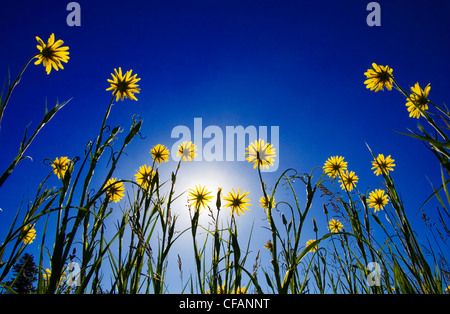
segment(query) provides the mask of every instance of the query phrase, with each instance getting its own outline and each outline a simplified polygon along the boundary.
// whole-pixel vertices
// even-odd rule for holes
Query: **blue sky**
[[[42,162],[46,158],[82,156],[87,141],[94,139],[110,97],[107,80],[114,68],[131,69],[141,78],[138,102],[127,100],[115,105],[108,121],[110,125],[128,128],[133,114],[139,114],[144,121],[142,129],[143,139],[136,139],[129,147],[116,176],[131,179],[141,164],[150,163],[149,149],[158,142],[169,147],[177,140],[170,137],[172,129],[180,124],[193,128],[194,118],[202,118],[203,126],[216,125],[225,130],[225,126],[280,126],[279,172],[265,174],[269,182],[289,166],[307,173],[333,155],[343,155],[358,176],[361,192],[381,185],[370,169],[371,156],[364,143],[369,144],[374,152],[392,156],[396,162],[394,175],[410,215],[421,225],[417,210],[432,191],[427,178],[439,185],[439,167],[432,154],[419,142],[394,131],[416,130],[417,120],[408,117],[404,98],[397,91],[373,93],[365,88],[363,74],[374,62],[392,67],[397,81],[406,89],[418,82],[423,86],[431,84],[430,98],[440,105],[448,99],[450,61],[448,57],[450,2],[442,1],[381,1],[381,27],[369,27],[366,23],[368,1],[216,1],[185,0],[181,1],[81,1],[81,27],[69,27],[66,23],[68,1],[17,1],[3,4],[0,16],[2,47],[0,51],[0,73],[6,79],[8,68],[14,78],[29,57],[36,52],[36,35],[45,40],[52,33],[70,47],[70,60],[63,70],[46,75],[43,66],[30,65],[14,93],[5,113],[0,132],[0,171],[4,170],[15,155],[26,124],[32,129],[43,116],[45,100],[51,108],[56,101],[72,99],[42,131],[27,153],[34,159],[22,161],[0,190],[1,228],[3,232],[20,204],[20,198],[34,193],[38,184],[50,171]],[[245,219],[256,226],[264,224],[256,201],[260,198],[257,174],[247,162],[194,163],[182,168],[180,189],[205,181],[208,173],[212,184],[239,186],[250,191],[254,204]],[[166,172],[172,171],[174,164],[168,163]],[[55,177],[51,184],[59,184]]]

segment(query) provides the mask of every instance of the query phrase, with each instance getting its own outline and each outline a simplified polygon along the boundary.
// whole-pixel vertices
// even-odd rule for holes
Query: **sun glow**
[[[200,223],[207,227],[207,224],[213,219],[209,216],[212,212],[216,216],[217,209],[216,207],[217,195],[219,188],[222,189],[222,201],[221,212],[226,213],[228,217],[230,209],[224,207],[225,203],[223,199],[224,195],[228,194],[233,188],[237,191],[238,185],[247,190],[246,183],[249,180],[239,170],[239,168],[235,169],[226,163],[216,163],[212,162],[208,163],[194,163],[183,165],[180,170],[181,175],[177,178],[176,190],[177,195],[182,192],[185,192],[179,199],[181,204],[183,204],[187,211],[177,212],[181,217],[189,213],[188,202],[188,190],[200,185],[210,191],[213,197],[208,204],[210,209],[201,208]],[[226,216],[221,213],[222,220]],[[195,210],[191,206],[191,210]]]

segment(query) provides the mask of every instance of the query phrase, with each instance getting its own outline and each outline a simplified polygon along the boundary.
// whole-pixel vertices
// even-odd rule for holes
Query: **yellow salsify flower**
[[[238,216],[240,216],[241,213],[244,214],[244,210],[250,210],[246,207],[252,205],[247,202],[251,200],[248,198],[244,198],[250,193],[245,191],[241,194],[240,188],[238,188],[238,193],[235,192],[233,188],[225,198],[224,196],[224,201],[229,202],[223,206],[227,207],[231,207],[231,210],[230,215],[232,215],[235,211]]]
[[[106,80],[112,85],[105,91],[113,90],[113,94],[116,93],[116,102],[120,98],[122,102],[124,98],[128,98],[137,101],[137,99],[134,95],[134,93],[140,93],[140,89],[136,83],[142,79],[135,77],[138,75],[131,76],[132,70],[127,71],[124,76],[121,69],[119,66],[119,70],[115,69],[114,68],[115,74],[111,73],[113,79]]]
[[[155,162],[159,163],[160,164],[163,162],[167,162],[169,159],[169,151],[167,147],[163,145],[159,144],[158,144],[151,149],[151,154]]]
[[[392,76],[393,69],[388,66],[382,66],[375,64],[377,63],[372,63],[372,69],[369,69],[363,74],[366,75],[367,79],[364,83],[367,89],[373,90],[376,92],[380,90],[384,90],[385,86],[389,91],[392,90],[393,84],[393,74]]]
[[[245,294],[246,288],[244,287],[237,287],[237,289],[232,289],[229,291],[226,290],[226,286],[225,284],[220,287],[216,287],[218,288],[217,291],[218,294]]]
[[[375,191],[370,192],[367,201],[369,208],[374,208],[375,213],[380,210],[384,209],[384,208],[387,204],[389,200],[388,196],[386,195],[384,190],[379,189],[375,189]]]
[[[233,290],[232,289],[232,294],[246,294],[246,287],[238,287],[237,289]]]
[[[52,271],[51,273],[51,271],[48,267],[47,270],[46,268],[43,274],[43,278],[46,282],[47,281],[50,279]],[[60,278],[60,283],[59,283],[60,285],[64,282],[62,281],[68,279],[65,277],[66,273],[67,272],[63,272],[61,277]]]
[[[385,158],[383,154],[379,154],[372,163],[372,170],[376,170],[374,172],[377,176],[381,174],[386,174],[386,176],[389,172],[394,170],[393,167],[395,166],[394,162],[395,160],[391,158],[391,156],[390,155]]]
[[[244,287],[238,287],[236,290],[236,292],[233,288],[231,291],[227,292],[225,283],[224,285],[220,286],[217,287],[217,294],[229,294],[227,293],[236,294],[245,294],[246,292],[246,288]],[[211,294],[211,291],[207,289],[206,294]]]
[[[61,157],[55,159],[52,164],[53,171],[58,177],[60,179],[64,177],[69,165],[70,159],[66,157]]]
[[[269,239],[265,245],[264,244],[264,248],[265,248],[271,251],[273,248],[273,244]]]
[[[411,87],[412,95],[411,93],[406,104],[409,113],[409,117],[420,119],[419,118],[422,114],[421,110],[424,111],[428,109],[428,96],[431,88],[429,83],[423,91],[419,84],[420,83],[416,83],[414,87]]]
[[[271,205],[270,208],[274,208],[276,203],[275,202],[275,198],[272,199],[272,202],[270,202],[270,198],[268,196],[268,202],[266,198],[267,197],[262,196],[259,201],[260,201],[260,207],[264,209],[269,209],[269,205]]]
[[[449,294],[450,294],[450,285],[449,285],[445,288],[444,293]]]
[[[140,167],[138,171],[135,175],[135,179],[138,184],[144,189],[148,189],[150,187],[151,183],[152,180],[155,173],[152,169],[153,168],[146,166],[148,165],[144,165]]]
[[[328,228],[330,232],[335,233],[337,233],[343,230],[343,226],[341,222],[339,220],[335,219],[331,219],[328,224]]]
[[[260,139],[251,144],[245,149],[249,152],[244,153],[249,156],[245,159],[250,163],[254,162],[254,168],[258,167],[263,169],[273,165],[273,161],[276,156],[275,149],[272,144],[266,143],[261,139]]]
[[[325,162],[324,167],[324,172],[330,176],[330,177],[334,178],[339,174],[346,170],[347,168],[347,162],[344,162],[344,157],[340,156],[332,156]]]
[[[181,160],[185,162],[188,161],[193,161],[193,160],[197,155],[198,154],[194,152],[197,151],[197,147],[190,141],[191,142],[184,141],[178,148],[177,157],[181,157]]]
[[[117,182],[117,178],[112,178],[107,181],[106,186],[106,194],[109,201],[119,202],[124,196],[125,188],[123,182]]]
[[[312,244],[316,242],[317,241],[312,239],[308,241],[307,240],[306,247],[307,247]],[[310,248],[310,251],[315,252],[317,251],[317,245],[318,244],[314,245]]]
[[[39,44],[37,47],[40,52],[36,56],[37,60],[34,65],[42,64],[46,69],[48,75],[51,71],[52,67],[57,71],[64,68],[61,62],[67,63],[69,59],[69,55],[68,46],[60,47],[64,43],[61,39],[55,42],[55,35],[52,33],[49,38],[46,45],[37,35],[36,38]]]
[[[188,193],[191,198],[187,200],[194,202],[193,203],[194,208],[199,210],[201,207],[205,208],[207,207],[207,203],[209,203],[213,197],[211,194],[211,192],[206,189],[206,187],[199,185],[200,186],[195,186],[195,191],[194,189],[190,189]]]
[[[351,191],[356,187],[356,183],[357,183],[359,179],[355,174],[355,172],[346,170],[346,173],[342,172],[340,176],[342,178],[338,181],[341,183],[341,188],[344,190]]]
[[[50,279],[51,275],[51,270],[47,268],[44,272],[43,275],[44,280],[48,281]]]
[[[36,231],[32,225],[28,225],[23,229],[24,235],[22,239],[22,242],[26,245],[33,243],[33,241],[36,237]]]

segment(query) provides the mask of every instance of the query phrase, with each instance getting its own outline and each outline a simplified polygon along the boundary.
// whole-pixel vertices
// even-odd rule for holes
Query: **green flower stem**
[[[96,141],[95,152],[90,154],[91,158],[90,167],[86,176],[80,200],[79,208],[72,230],[67,237],[66,233],[66,229],[68,225],[70,206],[66,206],[64,216],[62,220],[60,230],[56,233],[55,244],[53,254],[51,259],[52,271],[47,289],[47,293],[55,293],[58,286],[65,262],[68,256],[78,228],[87,213],[86,208],[89,208],[96,198],[85,204],[85,201],[88,199],[87,192],[88,187],[93,175],[95,167],[105,148],[108,143],[106,143],[100,146],[105,128],[106,121],[110,113],[115,95],[118,92],[114,92],[102,121],[102,123],[99,134]],[[97,193],[97,197],[101,196]],[[71,202],[71,196],[69,200]]]
[[[194,213],[193,217],[191,213],[189,210],[191,221],[191,231],[193,243],[195,262],[196,262],[196,266],[198,281],[199,286],[200,284],[200,290],[203,295],[205,293],[204,286],[201,273],[201,258],[198,249],[196,238],[196,233],[198,225],[199,217],[199,212],[200,214],[199,208],[199,204],[196,206],[198,207],[194,209]]]
[[[180,159],[177,165],[177,167],[171,178],[171,187],[167,202],[167,204],[165,212],[159,211],[161,225],[162,231],[162,240],[156,267],[156,272],[152,271],[153,275],[152,278],[154,289],[154,294],[159,294],[163,293],[162,289],[163,285],[163,278],[164,264],[167,257],[172,244],[177,238],[177,237],[173,240],[172,240],[174,233],[175,223],[176,219],[174,217],[172,222],[170,224],[171,214],[171,208],[173,196],[175,193],[175,188],[176,180],[181,163],[182,160]]]
[[[277,236],[278,232],[272,215],[272,207],[270,204],[267,210],[267,215],[270,227],[272,238],[272,245],[271,250],[272,258],[271,262],[274,270],[274,273],[278,291],[282,291],[282,285],[280,276],[280,272],[277,254]],[[267,204],[269,204],[269,199],[266,192],[264,183],[262,177],[260,168],[258,165],[258,173],[260,181],[262,191]]]
[[[27,61],[12,84],[11,85],[9,80],[9,85],[8,92],[4,101],[1,102],[0,107],[0,129],[1,127],[1,123],[4,112],[5,109],[14,89],[18,83],[19,83],[24,72],[30,63],[38,54],[35,54]],[[1,99],[3,97],[0,97],[0,101]]]

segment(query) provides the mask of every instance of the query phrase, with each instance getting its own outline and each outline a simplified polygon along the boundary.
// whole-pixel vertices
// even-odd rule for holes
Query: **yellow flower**
[[[27,225],[29,226],[24,227],[23,231],[24,233],[24,235],[22,239],[22,242],[26,245],[33,243],[33,241],[36,237],[36,231],[32,225]]]
[[[254,162],[254,168],[258,167],[263,169],[273,165],[273,161],[276,156],[275,149],[272,144],[266,143],[265,144],[263,139],[259,139],[259,140],[252,143],[246,148],[248,157],[245,159],[250,163]]]
[[[245,294],[246,292],[246,287],[239,287],[235,290],[232,290],[232,294]]]
[[[167,147],[163,145],[159,144],[158,144],[151,149],[151,154],[155,162],[161,164],[161,163],[169,160],[169,151]]]
[[[270,202],[267,202],[267,199],[263,196],[262,196],[259,201],[260,201],[260,207],[264,209],[269,209],[269,205],[271,205],[270,207],[271,209],[275,207],[275,198],[272,199],[272,201],[270,201],[270,197],[267,198],[269,198],[268,201]]]
[[[246,292],[246,288],[244,287],[238,287],[236,290],[236,291],[233,289],[228,292],[227,292],[225,283],[224,285],[220,286],[217,287],[217,294],[229,294],[227,293],[236,294],[245,294]],[[211,291],[207,289],[206,294],[211,294]]]
[[[136,182],[144,189],[148,189],[150,187],[152,179],[155,173],[152,169],[153,168],[146,166],[148,165],[144,165],[140,167],[138,171],[135,175]]]
[[[137,74],[131,77],[132,70],[127,71],[124,76],[120,67],[118,72],[117,69],[114,69],[115,75],[111,73],[113,79],[106,80],[112,85],[105,91],[113,90],[113,94],[116,93],[116,102],[120,98],[122,102],[125,97],[138,101],[137,100],[133,93],[140,93],[140,89],[136,83],[141,79],[137,78]]]
[[[212,193],[206,189],[206,188],[199,185],[200,186],[195,186],[195,190],[190,188],[189,192],[189,196],[191,196],[191,198],[187,200],[194,202],[193,203],[193,205],[195,209],[200,209],[201,207],[205,208],[207,207],[207,203],[214,197],[210,195],[208,195]]]
[[[123,182],[117,182],[117,178],[112,178],[107,181],[106,186],[106,193],[107,197],[110,201],[119,202],[124,196],[125,188]]]
[[[51,275],[51,270],[47,268],[44,272],[43,275],[44,280],[47,281],[50,279]],[[60,278],[60,283],[58,284],[62,285],[63,284],[63,280],[68,279],[65,277],[66,273],[67,272],[63,272],[61,277]]]
[[[409,117],[416,118],[418,119],[422,114],[421,110],[424,111],[428,109],[428,96],[430,89],[430,84],[427,85],[423,91],[417,82],[414,87],[411,87],[412,95],[411,93],[406,105],[409,113]]]
[[[347,162],[344,162],[344,157],[340,156],[332,156],[326,161],[324,165],[324,169],[325,173],[329,175],[330,177],[334,178],[340,173],[346,170],[347,168]]]
[[[375,213],[381,209],[382,211],[387,204],[389,200],[388,196],[386,195],[384,190],[377,189],[374,191],[370,192],[369,197],[367,200],[369,207],[370,208],[374,208]]]
[[[389,91],[392,90],[393,84],[393,77],[392,73],[393,69],[389,68],[389,66],[380,66],[375,63],[372,63],[372,69],[368,69],[364,74],[366,75],[367,79],[364,83],[367,89],[374,90],[376,92],[380,90],[384,90],[385,86]]]
[[[339,232],[343,229],[343,225],[342,224],[339,220],[331,219],[328,224],[328,228],[330,232],[334,233],[338,233]]]
[[[269,240],[264,246],[264,248],[265,248],[271,251],[273,247],[273,243]]]
[[[47,74],[51,73],[52,66],[58,72],[59,68],[64,69],[64,68],[61,62],[67,63],[69,59],[69,47],[65,46],[63,47],[59,47],[64,43],[61,39],[55,42],[55,37],[53,33],[52,33],[48,40],[46,45],[40,38],[36,36],[36,39],[40,45],[36,45],[40,52],[36,56],[37,60],[34,65],[42,64],[46,69]]]
[[[308,241],[307,240],[306,247],[307,247],[312,244],[316,242],[317,241],[312,239]],[[317,250],[317,244],[315,245],[313,245],[310,250],[311,251],[316,252]]]
[[[226,294],[225,283],[222,287],[220,286],[217,287],[217,294]],[[211,294],[211,291],[210,290],[206,290],[205,293],[207,294]]]
[[[450,292],[450,285],[449,285],[445,288],[444,293],[449,294]]]
[[[358,178],[353,171],[350,172],[349,173],[347,169],[346,172],[342,172],[340,177],[342,178],[338,181],[341,183],[341,187],[343,190],[352,191],[355,186],[356,188],[356,183],[358,182]]]
[[[43,275],[44,280],[48,281],[50,279],[51,275],[51,270],[47,268],[44,272]]]
[[[224,201],[229,202],[223,206],[227,207],[231,207],[231,216],[235,211],[239,217],[241,213],[244,214],[244,210],[250,210],[246,207],[252,205],[247,202],[251,200],[247,198],[244,198],[250,193],[245,191],[241,194],[240,188],[239,187],[237,195],[234,190],[233,188],[231,193],[230,191],[228,195],[229,196],[224,197]]]
[[[65,173],[68,169],[69,163],[70,161],[71,160],[66,157],[61,157],[55,159],[52,164],[53,171],[58,177],[60,179],[64,177]]]
[[[391,158],[391,156],[390,155],[385,158],[383,154],[379,154],[373,162],[372,160],[372,170],[376,170],[374,172],[377,176],[381,174],[386,174],[386,176],[389,172],[394,170],[393,167],[395,166],[394,162],[395,160]]]
[[[182,158],[180,159],[185,162],[186,161],[193,161],[193,160],[197,155],[198,154],[194,152],[197,151],[197,147],[191,142],[184,141],[180,146],[179,144],[177,155],[177,156]]]

